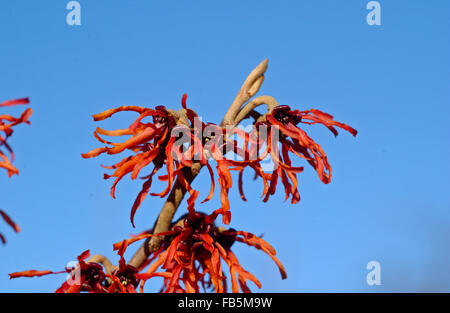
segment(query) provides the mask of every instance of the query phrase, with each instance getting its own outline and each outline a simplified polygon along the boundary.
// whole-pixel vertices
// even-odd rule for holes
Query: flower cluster
[[[244,292],[251,292],[246,281],[251,281],[261,289],[261,284],[258,279],[241,266],[236,256],[230,248],[236,240],[263,251],[271,257],[277,265],[283,279],[287,277],[284,267],[276,257],[276,252],[274,248],[261,238],[247,232],[224,228],[215,226],[214,222],[218,213],[208,215],[198,212],[194,214],[187,214],[167,232],[156,234],[142,234],[115,244],[114,248],[121,257],[130,243],[154,236],[165,236],[165,240],[158,250],[153,253],[149,260],[150,265],[144,273],[137,274],[136,278],[141,279],[141,292],[147,280],[153,277],[164,277],[164,284],[161,291],[170,293],[179,292],[198,293],[201,286],[205,290],[211,286],[218,293],[227,292],[227,278],[222,267],[221,260],[227,264],[231,278],[232,292],[237,293],[240,289]]]
[[[231,279],[231,288],[234,293],[241,291],[250,292],[248,281],[252,282],[261,289],[261,283],[255,276],[243,268],[231,248],[236,241],[244,243],[266,253],[276,263],[283,279],[287,277],[284,267],[277,258],[275,249],[263,239],[245,231],[238,231],[216,226],[214,222],[217,216],[217,212],[210,215],[197,212],[192,215],[187,214],[172,226],[171,230],[163,233],[155,234],[144,233],[112,245],[120,257],[119,267],[112,267],[94,256],[86,262],[90,255],[89,249],[77,257],[78,262],[75,266],[55,272],[48,270],[30,270],[8,274],[11,279],[26,277],[39,277],[54,274],[69,273],[67,280],[54,292],[59,293],[78,293],[82,292],[99,293],[135,293],[139,284],[141,293],[148,279],[155,277],[163,277],[164,283],[161,292],[171,293],[176,292],[198,293],[200,289],[207,290],[212,289],[219,293],[227,292],[227,277],[221,263],[227,264]],[[151,255],[144,266],[150,265],[146,271],[140,273],[138,269],[126,263],[123,255],[130,244],[154,236],[165,236],[164,241],[160,248]]]
[[[10,279],[22,277],[38,277],[53,274],[69,273],[68,277],[64,283],[54,292],[58,293],[78,293],[82,292],[97,293],[136,293],[135,289],[139,282],[136,277],[137,269],[125,263],[123,257],[119,262],[119,268],[108,268],[99,262],[95,262],[93,256],[92,260],[85,261],[90,255],[90,251],[87,250],[77,257],[78,262],[74,267],[66,268],[61,271],[55,272],[48,270],[29,270],[21,272],[9,273]],[[105,273],[105,270],[109,270],[111,273]]]
[[[330,182],[332,171],[326,155],[321,146],[312,140],[298,124],[323,124],[337,136],[336,126],[356,135],[358,131],[345,124],[335,121],[331,115],[314,109],[306,111],[291,110],[290,106],[282,105],[276,107],[255,124],[251,132],[247,132],[237,127],[223,127],[210,123],[203,123],[194,111],[186,108],[186,94],[182,100],[182,112],[169,111],[160,106],[153,109],[131,106],[120,107],[93,116],[95,121],[111,117],[114,113],[122,111],[136,111],[140,115],[128,128],[110,131],[99,128],[93,134],[98,140],[111,146],[97,148],[81,156],[85,158],[95,157],[102,153],[113,154],[120,153],[127,149],[133,152],[132,156],[127,156],[113,166],[103,167],[115,170],[112,175],[104,174],[105,178],[116,177],[111,189],[111,196],[114,197],[116,184],[129,173],[133,181],[146,166],[154,164],[150,174],[144,177],[144,184],[132,207],[131,214],[132,224],[137,209],[149,192],[154,174],[162,167],[166,166],[166,174],[159,176],[159,180],[168,182],[167,188],[159,193],[149,193],[153,196],[167,196],[177,177],[191,195],[188,201],[191,209],[199,193],[184,179],[182,168],[191,166],[196,161],[207,167],[211,178],[211,189],[203,203],[211,199],[214,193],[215,185],[211,162],[215,160],[220,190],[221,207],[219,211],[223,217],[223,222],[228,225],[231,219],[230,206],[228,195],[233,183],[231,171],[239,171],[239,192],[244,200],[242,176],[245,168],[251,168],[264,183],[263,198],[264,203],[275,193],[278,180],[280,178],[285,190],[287,200],[290,196],[293,204],[300,201],[297,175],[305,168],[293,166],[291,160],[292,154],[307,161],[316,171],[321,181],[326,184]],[[109,142],[100,137],[99,134],[110,136],[131,135],[129,139],[122,143]],[[272,173],[266,173],[260,163],[267,155],[271,157],[273,165]],[[153,122],[142,123],[143,118],[153,116]],[[242,139],[243,145],[235,139],[235,135]]]
[[[139,117],[127,128],[110,131],[99,128],[93,134],[100,142],[111,146],[107,146],[95,149],[82,155],[83,158],[92,158],[104,153],[112,155],[121,153],[126,150],[132,150],[134,155],[128,156],[124,158],[119,162],[111,166],[105,166],[105,168],[114,169],[112,175],[105,174],[103,178],[108,179],[114,176],[115,180],[111,188],[111,196],[115,199],[115,191],[117,183],[125,176],[130,174],[131,179],[136,179],[143,168],[153,163],[153,169],[150,174],[145,177],[145,181],[143,187],[132,208],[131,221],[133,224],[134,214],[148,193],[152,183],[153,175],[166,164],[167,166],[168,188],[159,194],[152,194],[163,196],[167,195],[170,190],[173,177],[173,166],[170,159],[166,160],[166,155],[172,155],[168,152],[172,149],[174,139],[170,139],[169,130],[175,126],[174,119],[163,106],[158,106],[154,110],[141,107],[131,106],[124,106],[115,109],[109,110],[94,116],[94,120],[98,121],[110,118],[113,114],[123,111],[133,111],[139,113]],[[100,135],[113,136],[119,136],[128,135],[132,137],[122,143],[116,143],[104,140]],[[153,123],[143,123],[142,120],[149,116],[153,117]]]
[[[273,161],[274,165],[272,173],[268,176],[266,173],[256,172],[264,181],[265,187],[263,194],[264,198],[264,202],[268,201],[269,197],[275,193],[278,179],[280,179],[285,189],[286,197],[286,201],[291,196],[291,203],[294,204],[300,202],[300,196],[298,190],[298,183],[297,174],[303,171],[304,167],[294,167],[291,160],[290,153],[297,157],[304,159],[315,169],[321,181],[326,184],[330,183],[332,171],[326,155],[321,146],[312,140],[303,129],[297,126],[299,123],[310,124],[315,124],[317,123],[325,125],[336,137],[339,133],[334,126],[339,127],[349,132],[354,136],[357,136],[357,131],[348,125],[335,121],[331,115],[315,109],[304,111],[293,110],[287,105],[276,106],[266,117],[266,121],[258,122],[253,133],[249,135],[257,138],[255,146],[261,145],[265,144],[267,148],[264,152],[264,156],[269,154]],[[261,137],[261,126],[264,130]],[[280,152],[279,143],[282,147]]]

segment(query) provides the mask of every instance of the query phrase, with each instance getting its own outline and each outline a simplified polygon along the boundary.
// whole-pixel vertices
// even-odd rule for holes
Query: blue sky
[[[300,109],[316,108],[330,113],[359,130],[357,138],[343,132],[336,138],[323,127],[311,126],[306,130],[325,150],[333,168],[333,180],[324,186],[309,166],[300,177],[301,202],[296,206],[284,201],[282,189],[267,203],[261,203],[262,184],[247,173],[246,194],[248,202],[242,202],[236,188],[231,191],[232,227],[260,234],[275,247],[289,275],[283,282],[269,257],[252,248],[236,245],[234,250],[243,265],[261,280],[264,292],[347,291],[450,291],[450,239],[449,150],[449,1],[381,1],[381,27],[366,24],[367,0],[338,1],[142,1],[81,1],[82,26],[66,25],[66,1],[16,1],[0,4],[0,100],[29,96],[34,112],[31,126],[19,126],[11,140],[20,174],[11,179],[0,175],[1,207],[18,222],[23,231],[16,236],[3,222],[0,230],[7,236],[8,244],[0,249],[0,292],[52,292],[63,282],[65,276],[9,280],[7,273],[28,269],[60,269],[86,249],[109,256],[116,262],[111,244],[152,226],[164,199],[148,197],[136,216],[136,230],[129,223],[130,206],[141,186],[126,179],[118,187],[116,201],[109,196],[110,181],[103,181],[104,170],[98,165],[116,160],[104,158],[85,160],[79,154],[98,146],[92,134],[96,126],[90,115],[120,105],[162,105],[179,108],[182,93],[189,93],[189,105],[199,112],[206,121],[219,122],[249,71],[265,58],[269,58],[269,67],[260,93],[274,96],[279,102]],[[381,286],[368,286],[366,264],[374,259],[381,264]],[[123,127],[135,116],[124,114],[101,124],[106,128]],[[219,199],[216,195],[212,201],[197,207],[208,212],[218,207]],[[202,173],[194,185],[202,191],[209,185],[206,173]],[[11,108],[6,113],[19,113],[21,109]],[[187,211],[184,203],[177,215]]]

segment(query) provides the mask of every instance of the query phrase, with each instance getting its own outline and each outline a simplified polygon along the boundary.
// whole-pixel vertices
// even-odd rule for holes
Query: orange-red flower
[[[22,277],[39,277],[52,274],[70,273],[66,281],[54,292],[59,293],[78,293],[82,292],[99,293],[134,293],[139,281],[135,276],[137,269],[125,263],[123,257],[119,262],[119,267],[114,269],[111,274],[106,274],[102,265],[96,262],[85,261],[90,255],[89,250],[85,250],[81,255],[77,257],[78,263],[75,267],[69,268],[58,272],[54,272],[49,270],[29,270],[21,272],[9,273],[10,279]]]
[[[217,293],[227,292],[227,278],[222,267],[222,260],[229,267],[232,291],[238,293],[240,289],[245,292],[251,292],[246,282],[251,281],[260,288],[261,284],[257,278],[242,267],[234,253],[232,252],[231,247],[235,241],[240,241],[263,251],[269,255],[277,264],[283,279],[287,277],[282,263],[277,259],[275,249],[261,238],[246,232],[218,228],[213,224],[218,212],[208,215],[197,213],[188,215],[173,227],[170,231],[154,235],[150,234],[142,234],[115,244],[114,248],[122,256],[129,244],[153,236],[166,236],[165,241],[158,251],[153,253],[150,265],[145,273],[137,274],[136,278],[141,279],[141,292],[147,280],[153,277],[164,277],[164,284],[161,291],[170,293],[177,292],[199,292],[201,287],[206,288],[211,285]]]
[[[199,123],[200,127],[191,129],[188,124],[193,124],[199,118],[194,112],[186,107],[186,94],[182,99],[183,113],[167,110],[163,106],[159,106],[154,109],[134,106],[125,106],[109,110],[93,116],[95,121],[104,120],[121,111],[133,111],[139,113],[139,117],[127,128],[110,131],[97,128],[94,135],[98,140],[108,146],[94,149],[82,155],[83,158],[92,158],[104,153],[111,154],[118,154],[130,149],[132,155],[126,157],[112,166],[102,166],[106,168],[115,170],[112,175],[104,175],[105,180],[114,176],[115,180],[111,188],[111,195],[114,199],[116,184],[125,176],[130,174],[132,180],[136,179],[142,170],[150,164],[154,165],[153,169],[150,174],[144,177],[145,181],[132,207],[130,217],[133,227],[135,213],[147,195],[164,197],[168,195],[177,176],[190,194],[189,203],[193,203],[198,195],[198,191],[193,190],[183,175],[182,168],[191,167],[194,160],[198,161],[203,165],[207,166],[211,175],[212,185],[210,193],[205,201],[209,200],[213,196],[214,188],[213,173],[208,163],[203,146],[202,130],[205,124]],[[162,181],[167,181],[167,187],[161,193],[149,193],[153,180],[153,176],[165,165],[168,174],[157,177]],[[120,136],[127,135],[132,137],[121,143],[116,143],[104,140],[100,135],[113,136]],[[143,119],[152,116],[153,122],[143,123]]]
[[[298,123],[313,124],[319,123],[324,125],[337,136],[338,133],[335,126],[339,127],[349,132],[355,137],[358,131],[347,125],[333,120],[333,116],[315,109],[305,111],[291,110],[289,106],[284,105],[276,107],[270,114],[267,114],[265,121],[257,123],[254,132],[249,136],[258,138],[251,143],[249,150],[251,154],[259,153],[259,150],[265,143],[266,149],[259,158],[257,162],[269,154],[274,164],[273,170],[271,174],[257,172],[255,173],[263,179],[265,186],[263,194],[265,203],[275,192],[279,177],[284,186],[286,194],[286,201],[290,196],[292,204],[300,201],[300,196],[298,190],[298,183],[297,174],[303,171],[303,167],[293,167],[289,153],[306,160],[316,171],[321,181],[326,184],[330,182],[331,178],[332,170],[326,155],[321,146],[312,140],[303,129],[297,126]],[[264,128],[264,134],[260,135],[260,127]],[[281,145],[281,152],[279,148],[279,142]]]
[[[101,293],[108,291],[102,284],[106,276],[101,265],[97,263],[83,261],[90,256],[89,250],[85,250],[81,255],[77,257],[78,263],[75,268],[67,268],[59,272],[55,272],[48,270],[39,271],[35,270],[29,270],[21,272],[17,272],[9,274],[11,280],[12,279],[22,277],[38,277],[53,274],[69,273],[70,275],[66,281],[56,290],[56,293],[78,293],[82,291]]]
[[[32,113],[33,112],[31,108],[28,108],[22,113],[20,117],[16,118],[10,115],[0,115],[0,168],[6,169],[9,177],[15,174],[19,173],[18,169],[11,164],[14,159],[14,155],[11,148],[7,142],[7,139],[12,135],[14,126],[22,123],[31,124],[28,120]],[[11,100],[0,103],[0,107],[7,107],[11,106],[29,104],[29,99],[27,98]],[[2,151],[2,146],[6,149],[10,155],[10,158],[7,157],[6,152]]]
[[[115,199],[115,189],[118,182],[127,174],[131,174],[131,179],[136,179],[143,168],[153,163],[154,167],[150,174],[146,178],[141,191],[137,197],[131,211],[131,221],[134,226],[134,216],[136,211],[149,192],[152,183],[153,175],[166,164],[168,173],[168,187],[158,195],[163,196],[167,195],[170,189],[173,178],[173,162],[165,156],[171,156],[170,150],[174,140],[170,140],[170,131],[175,125],[175,120],[163,106],[159,106],[154,109],[134,106],[123,106],[118,108],[109,110],[93,116],[95,121],[107,119],[117,112],[128,111],[133,111],[139,113],[139,116],[128,128],[109,131],[97,128],[93,135],[101,142],[109,146],[94,149],[87,153],[82,154],[83,158],[90,158],[95,157],[103,153],[111,154],[118,154],[126,150],[132,151],[134,155],[128,156],[112,166],[104,166],[104,168],[116,170],[112,175],[104,175],[105,180],[114,176],[115,180],[111,188],[111,196]],[[100,135],[113,136],[119,136],[128,135],[132,137],[121,143],[116,143],[107,141],[100,137]],[[150,116],[153,117],[153,122],[143,123],[143,119]]]
[[[258,176],[263,177],[265,195],[269,189],[268,181],[271,177],[264,172],[260,163],[265,155],[259,157],[255,148],[262,146],[264,142],[258,137],[254,138],[254,133],[249,134],[238,128],[229,128],[225,129],[218,126],[214,126],[217,128],[216,135],[209,141],[205,144],[205,150],[209,152],[210,160],[215,160],[217,163],[216,169],[218,174],[218,181],[220,189],[220,195],[221,207],[218,211],[222,216],[222,223],[229,225],[231,220],[231,211],[229,199],[229,191],[233,185],[233,181],[231,171],[239,171],[238,182],[239,191],[242,199],[246,201],[243,191],[243,172],[246,167],[252,168]],[[236,140],[231,137],[236,134],[245,141],[242,149]],[[292,172],[296,168],[290,168]],[[210,175],[213,179],[213,174]],[[248,146],[250,143],[250,150]]]
[[[107,276],[111,281],[106,283],[109,284],[108,293],[136,293],[136,288],[139,284],[139,280],[137,277],[138,269],[126,263],[122,256],[119,263],[119,268],[115,269],[112,274],[108,274]]]

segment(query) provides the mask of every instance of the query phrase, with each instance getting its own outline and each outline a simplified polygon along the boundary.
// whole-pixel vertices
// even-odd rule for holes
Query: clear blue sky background
[[[282,281],[275,266],[265,254],[252,248],[237,245],[234,249],[244,266],[261,280],[265,292],[345,291],[450,291],[450,194],[448,190],[449,162],[449,1],[381,1],[382,26],[369,26],[366,22],[366,1],[263,1],[82,1],[82,26],[66,26],[66,1],[16,1],[0,3],[0,100],[29,96],[35,112],[30,126],[20,125],[11,141],[20,175],[9,180],[5,174],[0,176],[1,208],[9,212],[23,229],[17,236],[1,221],[0,228],[10,242],[0,249],[0,292],[52,292],[63,282],[65,276],[9,280],[7,273],[28,269],[61,269],[85,249],[104,254],[116,261],[111,244],[152,226],[164,200],[159,198],[148,198],[136,215],[136,229],[132,229],[128,218],[131,205],[141,185],[127,179],[118,186],[116,201],[109,197],[110,181],[104,181],[101,164],[111,164],[116,158],[82,159],[79,154],[99,146],[91,134],[97,125],[112,129],[126,126],[134,115],[127,114],[96,125],[90,115],[119,105],[164,105],[179,109],[181,94],[189,93],[189,104],[208,121],[219,122],[249,71],[266,57],[271,61],[261,93],[275,96],[282,103],[301,109],[318,108],[355,127],[359,132],[357,139],[343,132],[336,138],[323,127],[310,126],[308,132],[326,151],[333,167],[332,184],[323,185],[309,166],[300,178],[301,201],[297,206],[284,203],[282,189],[266,204],[259,200],[263,183],[251,180],[252,174],[248,171],[246,184],[247,204],[241,201],[236,188],[231,191],[232,227],[264,235],[265,239],[274,245],[288,272],[288,280]],[[366,285],[366,264],[373,260],[380,262],[382,286]],[[218,207],[219,199],[217,195],[209,204],[199,205],[197,209],[209,212]],[[204,172],[195,184],[205,195],[209,182]],[[18,113],[23,109],[10,108],[7,113]],[[155,185],[153,190],[161,190],[162,185]],[[179,214],[187,209],[184,203]]]

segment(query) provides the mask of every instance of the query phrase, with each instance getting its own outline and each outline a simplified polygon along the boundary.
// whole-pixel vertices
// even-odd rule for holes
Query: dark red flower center
[[[184,231],[182,230],[190,229],[191,232],[189,237],[181,243],[180,249],[184,251],[193,250],[203,247],[204,238],[201,236],[205,234],[212,236],[213,240],[218,242],[226,249],[230,248],[235,241],[234,229],[229,229],[226,231],[221,231],[216,227],[214,223],[209,222],[206,220],[208,216],[204,213],[196,212],[194,216],[188,216],[183,220],[184,227],[179,226],[175,226],[173,229],[179,232]]]
[[[286,105],[282,105],[275,107],[272,113],[273,117],[283,124],[293,123],[295,125],[301,121],[301,117],[293,114],[290,107]]]
[[[86,268],[82,269],[81,272],[82,281],[83,281],[81,286],[83,291],[90,291],[94,289],[97,284],[102,284],[106,276],[101,265],[96,263],[86,263]]]
[[[163,127],[167,125],[168,119],[167,117],[161,116],[153,116],[153,122],[154,124],[159,126],[163,126]]]
[[[164,106],[156,106],[155,109],[157,111],[161,114],[157,115],[153,115],[153,122],[155,125],[155,126],[163,128],[167,126],[169,126],[170,127],[174,125],[168,125],[172,123],[170,123],[170,116]]]
[[[139,283],[139,279],[136,279],[135,274],[138,273],[138,269],[128,264],[124,265],[126,266],[125,270],[121,271],[117,271],[114,275],[119,278],[119,279],[123,286],[133,285],[135,289]]]

